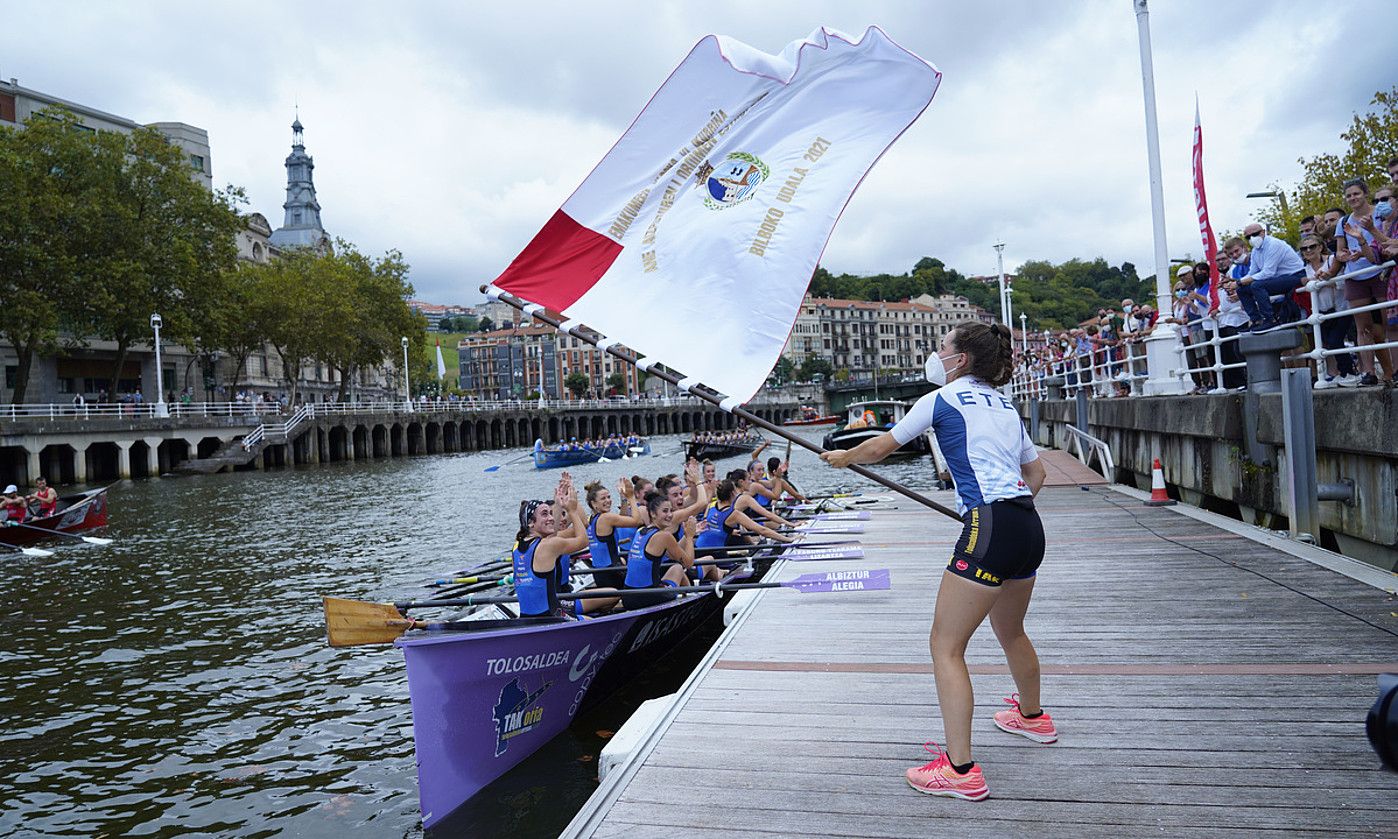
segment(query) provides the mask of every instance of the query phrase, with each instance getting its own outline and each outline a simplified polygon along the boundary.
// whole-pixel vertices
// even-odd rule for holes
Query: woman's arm
[[[853,464],[864,464],[877,463],[898,449],[900,445],[891,432],[885,432],[877,437],[869,439],[852,449],[822,452],[821,458],[835,468],[844,468]]]
[[[748,531],[754,532],[769,539],[788,543],[794,541],[793,537],[781,534],[755,521],[739,510],[735,509],[729,516],[730,526],[737,525]]]
[[[1021,465],[1021,472],[1024,479],[1031,489],[1032,495],[1036,497],[1046,479],[1046,469],[1041,459],[1037,459]]]
[[[692,568],[694,564],[693,534],[697,526],[692,517],[685,521],[685,536],[683,540],[676,540],[672,534],[666,531],[662,531],[651,537],[653,541],[660,539],[663,547],[663,556],[680,563],[687,569]]]

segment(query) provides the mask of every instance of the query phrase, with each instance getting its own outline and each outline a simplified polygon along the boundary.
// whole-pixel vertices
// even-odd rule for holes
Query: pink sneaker
[[[905,774],[908,783],[915,789],[925,794],[954,797],[972,801],[981,801],[990,795],[981,769],[978,764],[965,774],[958,774],[943,751],[934,743],[927,743],[923,747],[936,758],[923,766],[908,769]]]
[[[994,721],[997,727],[1004,731],[1022,736],[1040,743],[1053,743],[1059,738],[1051,716],[1045,711],[1041,716],[1030,719],[1023,717],[1018,700],[1018,692],[1003,700],[1013,707],[994,714]]]

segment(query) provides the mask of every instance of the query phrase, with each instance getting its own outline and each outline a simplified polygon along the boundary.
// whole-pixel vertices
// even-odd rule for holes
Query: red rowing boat
[[[107,488],[103,487],[74,495],[60,497],[55,515],[28,519],[23,523],[29,527],[14,526],[0,520],[0,543],[21,547],[55,537],[32,528],[77,533],[107,526]]]

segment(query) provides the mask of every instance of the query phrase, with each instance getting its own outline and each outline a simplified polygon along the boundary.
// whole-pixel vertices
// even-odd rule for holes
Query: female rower
[[[646,523],[639,518],[612,511],[613,496],[599,481],[586,485],[586,501],[593,513],[587,525],[587,533],[594,581],[599,585],[618,587],[622,585],[625,576],[624,555],[618,543],[618,536],[623,528],[631,528],[632,532]],[[631,482],[623,478],[618,481],[618,493],[630,507]]]
[[[747,491],[762,508],[770,510],[773,504],[780,496],[780,490],[773,487],[766,477],[765,469],[760,459],[754,459],[749,464],[747,470]]]
[[[941,388],[921,398],[892,430],[847,451],[827,451],[820,456],[834,467],[878,462],[930,428],[934,431],[953,476],[965,528],[939,584],[930,641],[936,687],[947,742],[946,752],[935,751],[936,760],[906,771],[907,782],[921,792],[978,801],[990,795],[983,774],[971,755],[972,687],[964,656],[969,639],[988,614],[1019,692],[1008,700],[1013,707],[993,715],[997,727],[1043,744],[1058,739],[1053,721],[1040,705],[1040,667],[1034,647],[1024,631],[1023,622],[1044,553],[1044,531],[1033,502],[1047,474],[1012,403],[994,389],[1009,380],[1012,368],[1011,336],[1006,326],[975,323],[954,328],[926,364],[927,379]]]
[[[738,509],[754,519],[760,518],[768,522],[789,528],[793,526],[791,522],[763,506],[754,496],[752,492],[752,483],[749,479],[749,473],[741,469],[734,469],[727,474],[727,479],[734,483],[740,494],[736,504]]]
[[[774,490],[779,498],[784,494],[790,495],[798,501],[803,503],[807,500],[805,496],[797,490],[787,477],[789,466],[789,461],[785,463],[779,458],[774,456],[767,459],[767,472],[768,476],[767,485]]]
[[[747,545],[747,541],[737,530],[741,527],[745,531],[755,533],[767,539],[783,543],[793,542],[794,538],[766,527],[738,509],[737,500],[741,494],[734,482],[726,479],[718,483],[714,502],[708,507],[705,516],[706,528],[696,536],[695,545],[699,548],[711,548]],[[711,565],[701,578],[721,579],[722,571],[719,565]]]
[[[687,570],[693,566],[695,522],[690,518],[681,528],[685,534],[679,541],[667,530],[672,524],[675,515],[667,495],[653,490],[644,500],[652,523],[638,531],[628,555],[622,599],[626,609],[640,609],[659,604],[674,597],[675,593],[655,592],[636,594],[627,593],[626,589],[670,587],[680,588],[689,585]],[[667,558],[674,563],[667,568],[662,565]]]
[[[519,513],[520,528],[512,554],[515,588],[521,617],[548,616],[576,616],[609,610],[618,603],[617,597],[580,598],[565,606],[559,600],[561,569],[569,554],[588,546],[586,528],[571,481],[566,475],[557,486],[553,503],[540,500],[521,501]]]
[[[709,496],[714,497],[719,481],[717,477],[716,466],[711,459],[705,459],[701,464],[702,481]]]

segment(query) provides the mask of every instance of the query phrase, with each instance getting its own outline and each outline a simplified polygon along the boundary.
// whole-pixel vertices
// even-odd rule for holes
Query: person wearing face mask
[[[1277,327],[1282,323],[1273,307],[1271,297],[1277,295],[1289,296],[1305,279],[1304,265],[1299,255],[1282,240],[1269,236],[1260,224],[1254,223],[1245,226],[1244,233],[1252,247],[1246,275],[1238,279],[1238,291],[1242,304],[1252,323],[1251,331],[1259,331]],[[1242,252],[1242,243],[1235,238],[1226,243],[1225,247],[1235,262],[1239,262]]]
[[[1009,700],[1013,707],[993,715],[997,728],[1043,744],[1057,741],[1056,726],[1041,706],[1038,656],[1022,625],[1045,548],[1044,530],[1033,501],[1047,474],[1012,402],[994,389],[1009,380],[1012,368],[1011,332],[1005,326],[976,323],[954,328],[926,364],[927,379],[940,387],[920,399],[891,431],[849,450],[824,452],[820,457],[836,468],[880,461],[917,436],[932,429],[952,474],[964,528],[939,584],[930,639],[936,689],[946,737],[946,752],[935,751],[932,762],[905,771],[906,782],[922,793],[979,801],[990,795],[983,773],[972,758],[971,742],[974,696],[965,658],[966,643],[988,615],[1005,654],[1019,694]]]
[[[1214,314],[1221,338],[1226,339],[1236,336],[1249,320],[1238,297],[1236,281],[1228,277],[1231,261],[1225,253],[1219,253],[1216,263],[1221,284],[1217,309]],[[1220,345],[1220,356],[1224,365],[1241,365],[1245,362],[1237,340],[1224,340]],[[1222,370],[1222,385],[1225,389],[1236,390],[1246,387],[1246,370],[1240,366]]]

